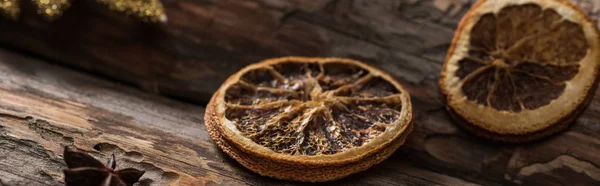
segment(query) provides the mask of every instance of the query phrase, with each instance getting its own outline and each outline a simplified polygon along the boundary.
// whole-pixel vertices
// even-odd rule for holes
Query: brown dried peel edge
[[[281,162],[254,156],[242,151],[222,136],[221,126],[217,123],[218,119],[214,111],[215,107],[214,100],[215,95],[207,107],[205,118],[207,130],[217,145],[227,154],[245,167],[261,175],[286,180],[291,180],[309,182],[322,182],[340,179],[354,173],[362,171],[367,169],[374,165],[379,163],[386,159],[397,149],[404,143],[408,135],[412,130],[413,126],[412,122],[408,124],[406,131],[398,138],[380,151],[374,154],[364,158],[358,161],[336,166],[310,166],[289,162]]]

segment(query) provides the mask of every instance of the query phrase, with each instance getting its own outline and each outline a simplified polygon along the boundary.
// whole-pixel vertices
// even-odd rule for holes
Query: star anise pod
[[[85,153],[75,151],[65,146],[64,154],[64,158],[67,165],[68,169],[64,170],[65,178],[65,182],[67,186],[78,186],[82,185],[91,186],[131,186],[139,180],[139,179],[145,172],[133,168],[129,168],[116,171],[116,162],[114,152],[105,166],[103,164],[91,156]]]

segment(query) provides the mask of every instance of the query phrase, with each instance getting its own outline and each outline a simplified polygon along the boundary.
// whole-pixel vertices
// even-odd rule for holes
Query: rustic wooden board
[[[50,60],[97,73],[138,86],[149,91],[179,98],[205,103],[228,75],[249,64],[268,58],[292,55],[349,57],[363,60],[386,70],[405,83],[432,89],[458,21],[475,0],[317,0],[307,1],[253,0],[249,1],[233,0],[164,0],[169,20],[165,25],[147,25],[107,10],[90,0],[75,2],[62,18],[54,22],[43,20],[26,0],[21,18],[18,22],[0,19],[0,44],[44,57]],[[595,0],[573,0],[594,17],[600,17],[600,2]]]
[[[116,153],[121,167],[133,167],[147,171],[141,185],[295,185],[300,183],[280,181],[262,177],[250,172],[225,155],[213,144],[204,128],[202,116],[203,108],[147,94],[130,88],[42,62],[4,50],[0,50],[0,158],[0,185],[60,185],[63,179],[61,171],[65,168],[61,155],[63,146],[74,146],[104,161],[112,152]],[[600,98],[598,94],[592,105],[570,130],[552,138],[536,143],[520,145],[493,144],[466,134],[451,123],[441,106],[434,107],[435,103],[415,101],[417,113],[416,128],[409,138],[406,145],[387,160],[362,173],[325,185],[468,185],[477,184],[490,185],[511,184],[572,185],[576,183],[583,185],[599,184],[600,140],[598,122],[600,118]]]
[[[0,19],[0,43],[75,67],[99,73],[115,79],[136,85],[153,92],[201,102],[205,102],[228,75],[247,65],[267,58],[290,55],[351,57],[364,60],[385,69],[405,82],[418,85],[431,83],[435,80],[455,26],[470,2],[463,0],[402,0],[398,1],[382,0],[325,0],[303,1],[255,0],[251,1],[229,0],[169,0],[165,2],[169,20],[167,25],[148,26],[120,16],[117,12],[109,12],[88,0],[75,2],[62,18],[50,23],[40,18],[30,6],[26,6],[22,18],[17,22]]]
[[[104,161],[115,151],[121,168],[132,167],[147,171],[141,181],[146,185],[203,185],[207,184],[230,185],[294,185],[298,183],[280,181],[262,177],[247,170],[221,152],[210,138],[203,123],[203,108],[151,95],[119,85],[34,60],[32,59],[0,49],[0,185],[60,185],[63,179],[62,171],[65,167],[62,157],[63,146],[74,146]],[[405,157],[405,153],[400,152],[395,155],[386,163],[376,166],[369,172],[361,173],[354,177],[331,183],[337,185],[377,185],[404,184],[411,185],[470,184],[465,181],[414,166]]]
[[[487,185],[515,184],[566,185],[599,185],[600,178],[600,90],[582,117],[567,131],[549,139],[534,143],[517,145],[497,144],[473,137],[455,126],[448,117],[440,100],[436,82],[454,27],[473,0],[342,0],[288,1],[266,0],[241,1],[227,0],[165,0],[169,21],[168,25],[152,26],[144,25],[78,0],[62,19],[52,23],[41,20],[28,8],[19,23],[0,19],[0,44],[12,51],[0,50],[0,158],[0,183],[11,185],[59,184],[62,179],[61,145],[73,145],[103,159],[114,150],[127,166],[148,170],[144,183],[252,185],[297,184],[260,177],[248,171],[221,153],[213,144],[204,130],[201,107],[173,101],[68,70],[43,63],[12,52],[18,52],[63,64],[141,87],[147,91],[203,103],[229,74],[250,63],[276,56],[294,55],[351,57],[371,63],[391,73],[407,87],[411,93],[416,117],[415,130],[405,145],[389,159],[365,172],[332,184],[379,185],[463,185],[471,183]],[[600,15],[600,0],[578,0],[580,6],[596,18]]]

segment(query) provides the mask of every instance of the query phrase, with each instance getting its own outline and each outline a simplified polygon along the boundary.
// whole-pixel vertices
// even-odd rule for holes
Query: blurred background
[[[50,22],[38,13],[31,1],[21,1],[21,15],[15,20],[0,19],[0,43],[5,49],[97,74],[136,86],[153,93],[204,103],[228,76],[246,65],[268,58],[293,55],[298,56],[330,56],[355,58],[384,69],[402,82],[410,86],[433,88],[458,21],[475,0],[258,0],[189,0],[162,0],[167,18],[167,23],[146,23],[107,8],[91,0],[72,1],[71,7],[64,11],[64,15]],[[593,16],[598,16],[600,1],[590,0],[573,0]],[[433,92],[422,96],[435,96]]]
[[[472,2],[465,0],[315,0],[308,1],[300,0],[283,1],[279,0],[204,0],[200,1],[168,0],[163,2],[168,21],[164,23],[145,23],[106,8],[89,0],[73,1],[61,18],[50,22],[36,12],[35,7],[28,1],[23,1],[21,14],[17,21],[2,19],[0,23],[0,42],[5,50],[21,53],[103,76],[139,87],[150,92],[202,103],[207,101],[212,94],[228,76],[246,65],[268,58],[293,55],[298,56],[330,56],[355,58],[375,65],[389,72],[404,83],[431,88],[435,82],[457,23]]]

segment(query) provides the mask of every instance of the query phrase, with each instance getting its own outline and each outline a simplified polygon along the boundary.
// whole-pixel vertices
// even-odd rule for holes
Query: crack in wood
[[[75,143],[74,142],[72,137],[66,136],[61,133],[61,129],[54,127],[44,120],[33,119],[33,117],[28,116],[26,119],[28,124],[28,128],[39,134],[43,139],[59,143],[62,145],[67,146],[71,146]],[[73,134],[77,134],[81,135],[81,133],[73,132],[70,133]]]
[[[62,181],[62,175],[56,173],[56,170],[62,170],[65,166],[58,160],[56,156],[51,156],[51,152],[50,152],[36,142],[31,140],[12,137],[8,130],[4,127],[0,127],[0,172],[7,172],[15,176],[0,177],[0,183],[7,185],[29,185],[28,182],[31,181],[37,182],[37,184],[50,185],[59,185]],[[0,121],[0,126],[4,125],[4,123]],[[15,165],[19,165],[19,167],[14,167]],[[19,172],[12,172],[16,170]],[[55,171],[47,171],[49,170],[55,170]],[[4,173],[0,175],[5,175]]]
[[[23,169],[33,173],[38,176],[37,180],[45,180],[41,182],[63,182],[62,168],[64,169],[65,165],[61,157],[48,155],[53,153],[37,141],[33,140],[12,138],[10,135],[16,135],[3,126],[5,124],[0,124],[0,155],[9,158],[4,163],[0,157],[0,164],[19,164],[30,162],[30,156],[40,159],[49,159],[54,163],[54,167],[41,166],[33,164],[31,167]],[[113,153],[117,154],[118,160],[120,162],[119,167],[131,167],[146,171],[142,178],[145,182],[160,185],[169,185],[175,182],[179,179],[179,175],[175,172],[165,171],[151,163],[143,162],[144,157],[141,153],[134,151],[126,151],[116,145],[102,142],[94,145],[95,149],[100,153],[88,152],[97,158],[98,156],[106,158],[109,154]],[[35,119],[31,116],[23,117],[10,114],[4,113],[0,115],[0,121],[4,118],[16,119],[20,122],[26,124],[28,129],[38,134],[42,140],[47,140],[43,143],[50,143],[61,146],[75,146],[74,135],[78,141],[83,137],[83,133],[76,131],[71,131],[57,127],[57,126],[45,120]],[[16,158],[13,151],[6,155],[2,153],[7,153],[8,149],[15,149],[17,148],[28,155]],[[6,146],[7,141],[16,144],[23,144],[19,145]],[[24,150],[23,147],[30,147],[31,149]],[[28,179],[34,179],[29,176]],[[39,151],[34,153],[31,151]],[[31,156],[37,154],[39,156]]]
[[[582,173],[586,175],[591,179],[600,182],[600,168],[588,162],[580,160],[572,156],[568,155],[561,155],[546,163],[537,163],[523,167],[519,170],[516,180],[512,180],[517,182],[524,179],[528,176],[536,174],[542,174],[549,173],[553,170],[563,168],[567,168],[578,173]]]

